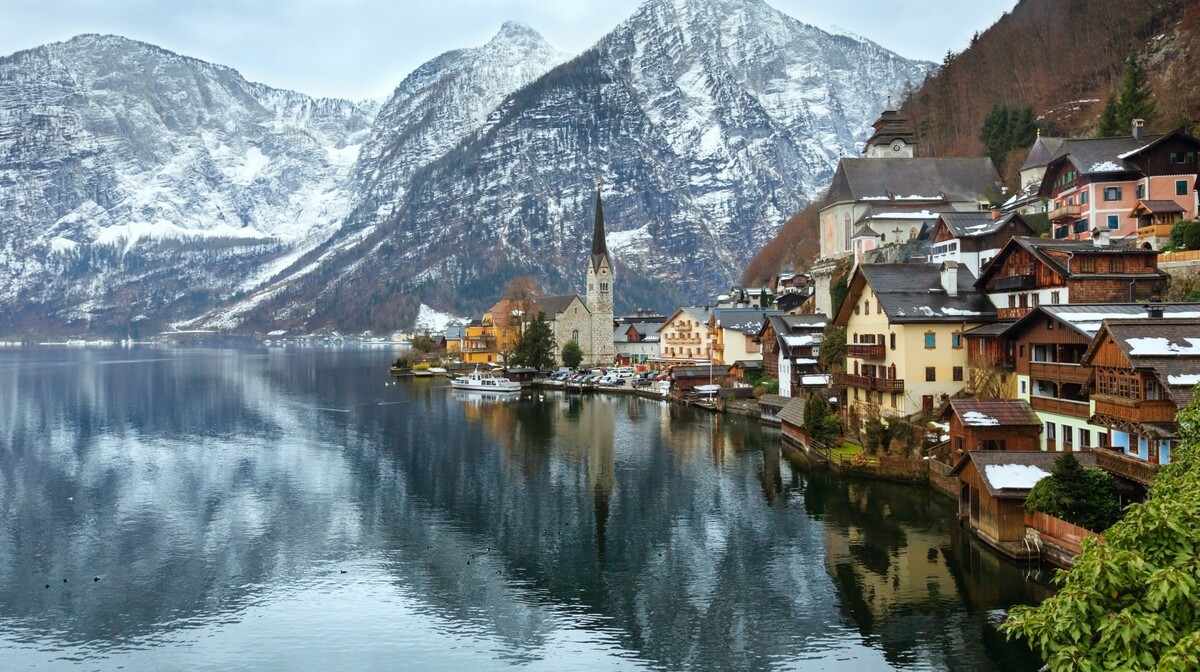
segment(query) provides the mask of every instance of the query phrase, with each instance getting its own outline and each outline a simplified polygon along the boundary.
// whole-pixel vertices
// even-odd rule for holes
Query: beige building
[[[861,418],[876,410],[882,415],[909,416],[930,408],[962,390],[967,379],[967,351],[962,333],[975,326],[995,321],[997,313],[985,294],[975,291],[975,277],[952,261],[939,266],[924,264],[869,264],[858,267],[851,278],[848,294],[834,322],[847,329],[847,355],[844,374],[838,376],[838,383],[846,387],[845,407]]]
[[[710,310],[705,307],[692,306],[678,309],[659,327],[659,358],[665,362],[682,362],[707,361],[714,356],[713,350],[714,340],[709,330]]]
[[[708,326],[713,344],[713,362],[717,364],[732,364],[739,361],[762,361],[762,349],[759,336],[762,326],[769,316],[782,314],[780,310],[757,308],[716,308],[710,314]]]

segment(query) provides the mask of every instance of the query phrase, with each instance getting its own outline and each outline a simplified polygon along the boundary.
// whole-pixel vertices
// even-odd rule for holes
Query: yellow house
[[[461,356],[463,342],[463,338],[466,328],[462,326],[448,326],[444,333],[445,340],[446,354],[451,357],[456,357]]]
[[[467,363],[499,363],[504,361],[506,355],[514,350],[521,334],[521,313],[518,302],[508,299],[500,299],[483,317],[479,323],[465,326],[461,348],[462,362]]]
[[[461,358],[464,363],[471,364],[484,364],[498,361],[498,354],[494,326],[490,322],[490,318],[485,316],[485,320],[471,323],[464,328],[461,346]]]
[[[716,308],[710,315],[708,327],[713,343],[713,362],[717,364],[732,364],[737,361],[762,360],[762,349],[758,337],[763,324],[769,316],[783,314],[780,310],[757,308]]]
[[[857,267],[834,323],[847,329],[847,353],[844,373],[838,375],[838,383],[846,388],[845,406],[849,417],[865,418],[874,409],[882,415],[910,416],[931,408],[962,390],[967,379],[967,351],[962,333],[977,325],[996,321],[996,311],[986,295],[974,289],[975,276],[955,262],[947,261],[940,266],[927,264],[868,264]]]

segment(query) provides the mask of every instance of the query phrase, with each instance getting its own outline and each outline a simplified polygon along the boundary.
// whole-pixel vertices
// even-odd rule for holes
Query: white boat
[[[482,373],[478,369],[466,375],[461,375],[453,378],[451,384],[454,389],[487,392],[518,392],[522,389],[519,382],[511,381],[504,377],[497,377],[487,373]]]

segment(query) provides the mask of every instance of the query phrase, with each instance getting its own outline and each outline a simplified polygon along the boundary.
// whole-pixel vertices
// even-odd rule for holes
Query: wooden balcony
[[[863,344],[847,344],[847,355],[850,357],[868,360],[881,360],[885,359],[885,347],[883,343],[875,344]]]
[[[1025,290],[1034,289],[1036,286],[1036,275],[1031,274],[1026,274],[1014,275],[996,278],[993,282],[992,291],[1004,291]]]
[[[1030,378],[1061,383],[1071,383],[1082,384],[1087,382],[1090,374],[1090,369],[1076,364],[1066,364],[1046,362],[1036,362],[1030,361]]]
[[[1140,226],[1135,230],[1139,239],[1155,236],[1163,238],[1169,238],[1174,227],[1174,224],[1157,224],[1153,225]]]
[[[891,392],[904,392],[904,379],[887,379],[840,373],[836,375],[836,384],[872,391]]]
[[[1048,219],[1053,222],[1054,221],[1069,219],[1078,219],[1082,211],[1081,206],[1077,204],[1073,205],[1068,204],[1048,211]]]
[[[1030,404],[1035,411],[1050,413],[1081,419],[1087,419],[1091,416],[1089,403],[1037,396],[1030,396]]]
[[[1030,307],[1018,307],[1014,308],[999,308],[997,311],[998,319],[1002,321],[1008,321],[1020,319],[1030,312],[1033,309]]]
[[[1128,456],[1116,450],[1102,448],[1098,448],[1093,451],[1097,459],[1097,466],[1105,470],[1133,481],[1148,486],[1152,485],[1159,469],[1159,465]]]
[[[1107,416],[1132,423],[1174,423],[1178,410],[1174,403],[1166,400],[1140,401],[1113,396],[1096,394],[1092,397],[1095,402],[1095,413],[1099,416]]]

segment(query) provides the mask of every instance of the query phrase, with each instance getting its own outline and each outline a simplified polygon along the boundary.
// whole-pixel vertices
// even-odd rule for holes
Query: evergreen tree
[[[526,327],[516,345],[510,361],[517,366],[525,366],[545,370],[553,367],[555,362],[555,345],[553,332],[542,311],[538,311]]]
[[[1025,503],[1025,509],[1032,512],[1040,511],[1097,532],[1105,530],[1120,518],[1120,509],[1115,493],[1111,475],[1099,469],[1084,469],[1072,453],[1067,452],[1058,457],[1050,477],[1042,479],[1031,491]]]
[[[1157,106],[1149,86],[1146,71],[1134,56],[1130,56],[1125,63],[1121,85],[1116,95],[1109,98],[1101,115],[1098,134],[1103,137],[1110,137],[1130,135],[1133,119],[1142,119],[1148,127],[1157,118]]]
[[[577,342],[573,341],[568,341],[564,346],[562,350],[562,361],[565,366],[573,369],[579,366],[583,358],[583,353],[581,348]]]

